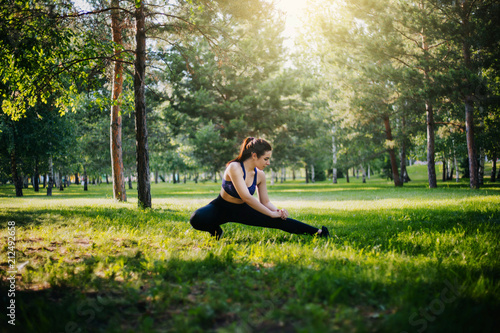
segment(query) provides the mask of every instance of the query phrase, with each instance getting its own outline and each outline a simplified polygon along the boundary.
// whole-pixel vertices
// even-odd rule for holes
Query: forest
[[[226,1],[96,1],[85,2],[3,0],[1,9],[0,126],[1,182],[15,184],[17,197],[31,184],[35,192],[43,185],[50,196],[54,184],[112,182],[114,198],[125,202],[127,181],[136,180],[140,206],[151,207],[150,181],[217,180],[226,162],[236,153],[237,146],[246,136],[262,136],[274,144],[272,169],[276,177],[303,169],[308,181],[331,179],[334,184],[352,168],[362,173],[381,173],[400,187],[410,179],[405,167],[415,160],[427,163],[429,188],[437,187],[436,179],[470,178],[470,187],[478,189],[488,176],[493,182],[498,178],[496,165],[499,149],[499,69],[500,7],[498,1],[351,1],[319,0],[304,4],[299,28],[291,35],[286,33],[286,12],[278,2],[260,0]],[[485,161],[493,162],[491,174],[485,174]],[[442,175],[436,175],[436,163],[444,165]]]

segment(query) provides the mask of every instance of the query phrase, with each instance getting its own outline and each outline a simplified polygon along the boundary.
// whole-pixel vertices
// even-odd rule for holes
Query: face
[[[258,157],[257,158],[257,154],[253,153],[253,158],[258,169],[262,170],[268,166],[270,165],[270,159],[272,155],[272,151],[266,151],[262,156]]]

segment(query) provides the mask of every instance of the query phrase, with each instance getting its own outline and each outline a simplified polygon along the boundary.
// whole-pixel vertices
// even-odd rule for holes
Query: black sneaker
[[[331,237],[330,236],[330,234],[327,228],[328,227],[322,226],[321,231],[322,229],[321,235],[320,233],[320,237],[327,238]]]
[[[216,239],[217,240],[218,240],[222,237],[224,232],[223,231],[220,227],[220,225],[215,232],[215,235],[214,235]]]

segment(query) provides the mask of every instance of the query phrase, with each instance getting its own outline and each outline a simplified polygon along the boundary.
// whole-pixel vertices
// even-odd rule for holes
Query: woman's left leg
[[[218,239],[222,236],[223,231],[220,227],[220,224],[224,223],[224,211],[222,207],[220,207],[220,200],[223,199],[219,197],[203,207],[196,210],[192,215],[190,219],[190,223],[195,229],[209,232],[210,234]]]

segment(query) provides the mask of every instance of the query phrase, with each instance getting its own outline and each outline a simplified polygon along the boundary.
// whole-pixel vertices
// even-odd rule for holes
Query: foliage
[[[9,160],[12,152],[15,149],[16,158],[19,163],[19,170],[25,175],[33,175],[37,164],[40,174],[48,172],[47,163],[49,157],[52,157],[59,167],[69,167],[72,163],[71,159],[72,153],[71,148],[75,148],[76,138],[73,134],[75,124],[68,118],[61,117],[57,109],[46,104],[39,104],[26,110],[26,117],[15,121],[5,114],[0,114],[0,156],[7,161]]]
[[[280,108],[275,104],[280,98],[279,91],[270,92],[266,89],[271,86],[280,64],[282,52],[279,25],[272,21],[269,13],[270,9],[263,1],[249,1],[252,5],[247,12],[241,12],[242,3],[235,7],[218,1],[218,13],[214,8],[198,13],[195,19],[200,29],[207,29],[207,21],[220,25],[219,17],[224,19],[223,34],[215,39],[205,33],[202,38],[196,34],[178,36],[170,31],[159,31],[158,36],[163,41],[178,37],[175,43],[158,42],[159,47],[155,55],[156,68],[166,67],[167,71],[153,70],[163,84],[157,87],[157,91],[167,102],[162,107],[163,118],[167,121],[166,125],[174,136],[182,129],[189,136],[198,164],[211,170],[219,170],[234,153],[234,150],[244,137],[251,135],[264,135],[272,133],[280,119]],[[212,136],[214,147],[205,147],[207,139],[200,136]],[[225,152],[220,151],[225,146]],[[213,155],[204,157],[203,154]]]
[[[463,107],[466,96],[473,96],[480,110],[485,104],[486,86],[493,85],[496,75],[478,75],[478,73],[497,73],[495,66],[498,56],[493,53],[498,47],[498,41],[485,31],[486,26],[495,31],[499,28],[494,18],[499,9],[495,1],[438,1],[361,1],[331,1],[315,1],[310,11],[312,17],[303,46],[316,50],[326,81],[338,87],[339,97],[343,100],[332,103],[342,107],[331,111],[339,127],[346,130],[354,138],[346,142],[347,150],[340,150],[339,165],[344,164],[346,158],[357,160],[355,151],[362,147],[359,155],[365,157],[369,156],[363,149],[379,151],[385,146],[399,150],[418,149],[413,138],[423,135],[423,128],[427,124],[428,164],[433,163],[436,154],[449,160],[464,152],[465,139]],[[386,130],[381,125],[380,117],[389,117],[394,137],[393,143],[387,141],[379,135]],[[476,140],[481,147],[490,146],[496,142],[495,135],[491,132],[484,136],[477,136]],[[440,138],[434,143],[434,132],[440,130],[438,126],[446,126],[455,135]],[[471,48],[473,56],[469,64],[464,58],[463,50],[466,46]],[[475,116],[477,121],[470,126],[480,129],[484,116]],[[369,148],[361,139],[370,137],[374,146]]]
[[[72,3],[64,1],[41,0],[37,1],[17,0],[2,1],[0,8],[1,23],[0,28],[0,96],[2,111],[14,120],[23,117],[27,109],[36,105],[45,104],[50,100],[61,113],[74,109],[70,95],[76,93],[82,84],[87,84],[95,71],[99,71],[102,66],[98,56],[102,46],[93,39],[87,39],[91,34],[90,30],[78,37],[76,31],[68,18],[72,10]]]

